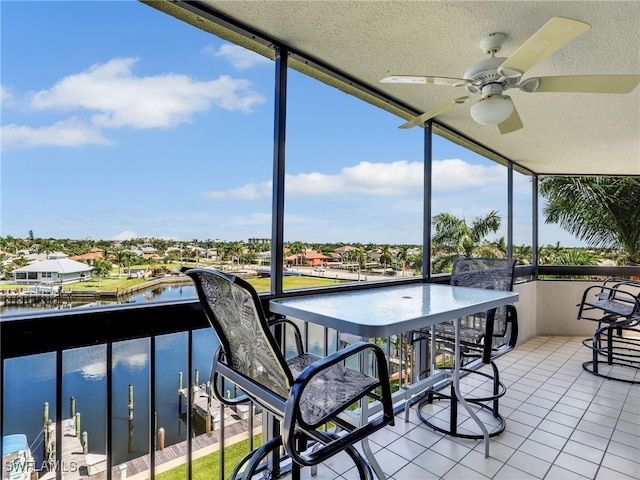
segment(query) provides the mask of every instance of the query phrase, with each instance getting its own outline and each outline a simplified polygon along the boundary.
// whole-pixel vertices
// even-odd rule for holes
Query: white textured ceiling
[[[569,17],[590,23],[591,29],[529,70],[523,77],[557,75],[640,74],[640,1],[383,1],[259,1],[207,1],[203,2],[214,9],[338,70],[420,112],[426,111],[466,94],[465,89],[446,86],[379,84],[380,79],[391,74],[427,75],[461,77],[471,65],[484,58],[478,42],[485,34],[502,31],[508,36],[499,56],[507,57],[551,18],[557,16]],[[469,103],[455,107],[436,117],[435,121],[456,131],[536,173],[630,175],[640,175],[640,86],[629,94],[553,93],[528,94],[518,90],[508,90],[524,125],[523,129],[502,136],[496,126],[480,126],[469,117]],[[398,117],[398,126],[406,120]]]

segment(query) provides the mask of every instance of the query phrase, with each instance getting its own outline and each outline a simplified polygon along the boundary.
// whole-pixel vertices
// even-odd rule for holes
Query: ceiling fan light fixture
[[[514,109],[513,102],[509,96],[497,94],[490,94],[483,97],[471,106],[470,113],[475,122],[485,125],[496,125],[503,122],[510,117]]]

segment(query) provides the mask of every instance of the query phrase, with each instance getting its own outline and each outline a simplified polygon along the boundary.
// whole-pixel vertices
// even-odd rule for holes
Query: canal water
[[[115,343],[113,347],[113,463],[118,464],[148,453],[149,435],[150,340],[145,339]],[[55,419],[55,352],[5,360],[2,404],[4,423],[3,434],[26,433],[37,463],[42,462],[43,453],[42,434],[44,403],[49,403],[49,418]],[[66,351],[63,354],[63,418],[69,418],[71,398],[75,398],[75,410],[80,413],[81,431],[87,431],[90,453],[106,453],[106,347],[103,345]],[[184,387],[187,381],[187,332],[156,337],[156,397],[157,427],[165,428],[166,444],[170,445],[186,439],[185,417],[179,413],[179,378],[182,371]],[[193,332],[193,376],[197,368],[201,384],[208,380],[213,353],[217,345],[217,340],[211,328]],[[196,294],[192,285],[162,287],[135,295],[125,300],[126,304],[145,302],[195,298]],[[129,385],[133,386],[133,421],[129,421]]]
[[[148,453],[149,430],[150,339],[141,339],[115,343],[112,350],[113,414],[113,465],[120,464]],[[49,403],[49,418],[55,419],[55,379],[56,365],[55,352],[5,360],[2,404],[4,423],[3,434],[26,433],[37,463],[41,464],[43,456],[42,432],[44,403]],[[80,413],[80,429],[88,434],[89,453],[105,454],[106,447],[106,346],[99,346],[63,351],[62,406],[63,418],[70,418],[71,397],[75,398],[75,410]],[[157,428],[164,428],[166,446],[186,440],[185,408],[180,408],[178,391],[181,372],[185,388],[187,381],[187,354],[188,336],[186,332],[155,337],[156,364],[155,368]],[[219,343],[211,327],[194,331],[192,356],[194,381],[197,372],[200,384],[208,382],[213,354]],[[120,303],[143,303],[196,298],[195,288],[191,285],[174,285],[160,287],[131,296]],[[308,350],[317,355],[324,356],[325,330],[318,325],[308,324]],[[129,421],[129,385],[133,386],[133,421]],[[336,345],[336,331],[330,331],[326,340],[329,345]],[[14,307],[1,307],[0,314],[17,313]],[[195,422],[196,433],[204,433],[204,422]],[[31,307],[22,307],[18,312],[25,313]],[[294,348],[288,345],[288,351]]]

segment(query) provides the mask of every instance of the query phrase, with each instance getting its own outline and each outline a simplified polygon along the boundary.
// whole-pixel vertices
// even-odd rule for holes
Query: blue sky
[[[2,46],[1,56],[2,134],[0,234],[25,238],[31,229],[37,237],[115,239],[149,236],[185,240],[210,238],[231,241],[270,236],[273,121],[273,63],[133,0],[106,2],[0,2]],[[292,71],[289,79],[285,240],[310,242],[421,243],[422,129],[399,130],[402,120]],[[434,158],[434,214],[446,211],[470,220],[496,209],[506,219],[504,169],[443,140],[436,143]],[[515,244],[530,243],[529,193],[516,197]],[[579,242],[555,227],[542,226],[541,244],[575,245]],[[516,189],[529,181],[522,175],[516,179]]]

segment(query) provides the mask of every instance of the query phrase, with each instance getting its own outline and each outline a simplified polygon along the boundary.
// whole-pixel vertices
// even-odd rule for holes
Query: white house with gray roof
[[[91,278],[92,267],[84,263],[69,259],[67,255],[59,252],[55,252],[47,256],[47,260],[37,261],[23,267],[12,271],[15,282],[21,284],[35,284],[44,283],[61,284],[72,283],[87,280]]]

